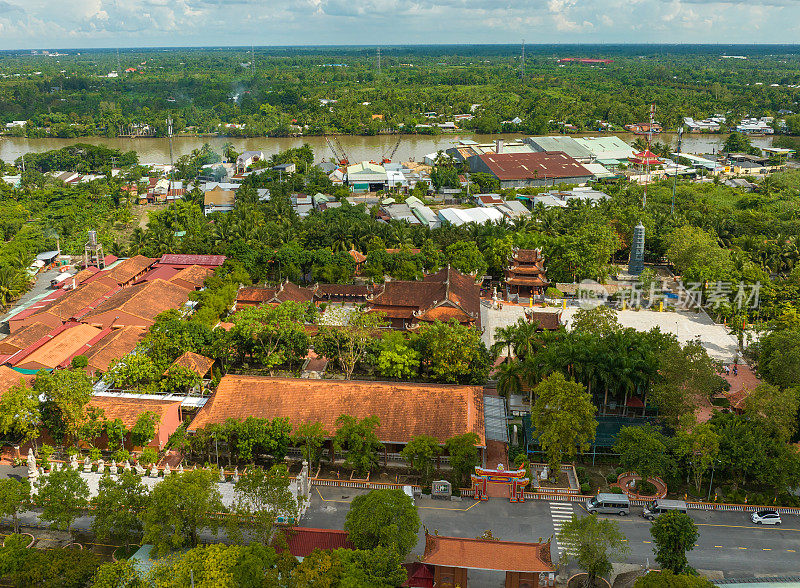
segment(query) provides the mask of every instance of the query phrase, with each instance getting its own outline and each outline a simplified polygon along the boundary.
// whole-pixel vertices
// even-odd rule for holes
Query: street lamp
[[[712,472],[710,480],[709,489],[707,498],[707,502],[710,502],[710,498],[713,484],[713,480],[715,469],[716,464],[719,463],[718,460],[714,460],[712,464]]]

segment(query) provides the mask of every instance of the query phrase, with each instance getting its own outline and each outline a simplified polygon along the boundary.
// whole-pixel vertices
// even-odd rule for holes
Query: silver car
[[[781,525],[781,516],[776,510],[761,510],[751,514],[751,521],[756,524]]]

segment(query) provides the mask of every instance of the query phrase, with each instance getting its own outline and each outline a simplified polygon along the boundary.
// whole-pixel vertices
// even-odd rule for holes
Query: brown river
[[[426,154],[449,148],[461,138],[468,138],[485,144],[498,139],[510,140],[525,137],[517,134],[483,135],[464,133],[433,136],[414,135],[342,136],[338,138],[350,161],[377,160],[389,155],[400,137],[400,143],[394,156],[393,161],[422,160]],[[99,137],[68,139],[51,138],[33,139],[13,137],[0,137],[0,159],[10,163],[25,153],[49,151],[78,143],[102,144],[125,151],[136,150],[141,163],[169,163],[169,143],[167,138],[105,138]],[[242,138],[181,136],[173,138],[173,150],[175,159],[200,147],[206,142],[220,154],[224,143],[231,142],[237,151],[260,150],[268,157],[272,154],[308,143],[314,151],[317,161],[330,160],[332,156],[324,137],[316,136],[289,138]],[[682,151],[689,153],[711,153],[717,151],[725,140],[726,135],[683,134]],[[653,141],[668,142],[674,146],[677,141],[677,135],[671,132],[653,136]],[[755,146],[771,146],[773,137],[754,137],[752,141]],[[613,133],[629,143],[635,142],[636,136],[629,133]],[[590,133],[580,136],[596,136]]]

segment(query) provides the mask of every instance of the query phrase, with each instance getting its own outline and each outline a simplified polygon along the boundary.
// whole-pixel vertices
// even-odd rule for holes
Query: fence
[[[382,482],[355,481],[347,480],[339,480],[315,478],[310,478],[311,485],[348,488],[373,490],[374,489],[402,489],[407,486],[411,486],[412,490],[414,494],[421,494],[421,487],[417,485],[403,484],[398,484]]]

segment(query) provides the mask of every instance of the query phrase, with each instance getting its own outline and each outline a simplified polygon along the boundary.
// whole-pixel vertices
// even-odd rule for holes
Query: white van
[[[586,504],[586,510],[591,514],[597,513],[608,514],[616,514],[620,516],[624,516],[630,514],[630,504],[628,496],[624,494],[598,493],[597,495],[589,499]]]
[[[643,517],[652,521],[661,514],[665,512],[674,511],[681,512],[685,514],[687,513],[687,506],[685,501],[679,500],[656,499],[652,501],[652,503],[643,509]]]

